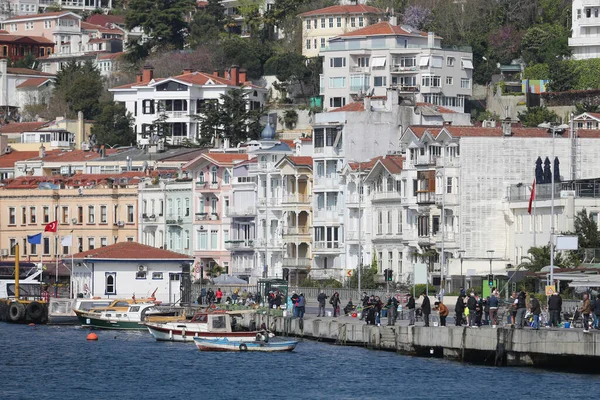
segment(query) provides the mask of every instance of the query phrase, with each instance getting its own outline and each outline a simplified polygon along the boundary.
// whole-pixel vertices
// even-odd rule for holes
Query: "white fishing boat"
[[[293,351],[298,343],[297,341],[285,341],[273,340],[268,342],[263,340],[251,342],[243,342],[235,340],[230,340],[226,338],[220,339],[210,339],[194,338],[194,342],[197,348],[201,351],[223,351],[244,352],[248,351],[257,352],[274,352]]]
[[[138,330],[144,330],[145,326],[141,323],[147,314],[152,312],[157,305],[153,302],[146,302],[144,303],[130,303],[122,307],[118,306],[101,309],[93,309],[89,311],[84,311],[74,310],[82,326],[103,329]]]

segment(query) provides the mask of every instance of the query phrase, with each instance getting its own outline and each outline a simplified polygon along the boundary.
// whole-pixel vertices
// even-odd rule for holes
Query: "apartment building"
[[[462,113],[464,109],[465,100],[472,94],[472,78],[473,66],[471,49],[466,48],[462,50],[442,48],[442,39],[432,33],[421,32],[407,26],[397,26],[387,22],[382,22],[330,39],[325,48],[321,49],[319,54],[323,57],[323,73],[321,79],[321,93],[324,97],[324,109],[331,110],[360,100],[367,95],[374,97],[386,96],[388,88],[395,88],[402,103],[426,103],[444,107]]]
[[[226,245],[231,241],[231,226],[232,220],[230,215],[231,203],[232,169],[235,164],[247,160],[249,155],[242,153],[223,153],[212,152],[203,154],[186,164],[183,168],[193,180],[192,211],[194,217],[193,226],[193,252],[197,265],[206,272],[218,265],[228,274],[230,273],[231,254]]]
[[[248,3],[238,0],[221,0],[221,4],[224,8],[224,13],[233,23],[226,28],[228,32],[237,34],[243,37],[249,37],[251,34],[251,27],[245,22],[244,17],[241,13],[240,8],[243,7],[248,7]],[[257,6],[259,15],[263,15],[267,11],[271,9],[275,3],[275,0],[260,0],[252,2]]]
[[[0,254],[3,261],[12,261],[15,255],[14,244],[20,244],[21,260],[39,261],[42,256],[45,261],[78,252],[92,249],[123,241],[137,241],[138,228],[137,207],[137,188],[139,181],[145,178],[144,174],[135,172],[113,175],[78,175],[52,178],[28,176],[18,177],[6,183],[0,191],[0,232]],[[26,236],[43,232],[45,225],[53,221],[58,221],[58,233],[44,233],[41,245],[29,244]],[[73,234],[73,247],[60,246],[60,237]]]
[[[202,113],[203,108],[220,101],[221,96],[236,88],[245,87],[248,92],[247,101],[249,109],[261,108],[266,100],[267,93],[265,89],[257,87],[246,81],[246,71],[232,66],[226,78],[221,76],[216,72],[212,75],[205,73],[186,70],[181,75],[164,78],[154,78],[153,68],[144,68],[142,74],[138,75],[136,82],[110,89],[114,96],[114,101],[124,103],[127,109],[134,117],[138,140],[138,144],[149,145],[163,140],[171,144],[180,144],[188,141],[195,143],[202,134],[199,129],[199,123],[197,115]]]
[[[8,67],[8,59],[0,59],[0,106],[6,119],[17,119],[26,104],[35,104],[49,99],[53,79],[55,75],[26,68],[18,68]]]
[[[593,0],[573,0],[572,5],[572,34],[568,41],[568,44],[572,51],[572,58],[577,60],[582,59],[591,59],[600,57],[600,42],[597,40],[600,33],[600,3]]]
[[[385,15],[384,11],[374,7],[362,4],[347,4],[343,5],[336,5],[316,10],[306,12],[299,15],[302,20],[302,53],[305,57],[310,58],[319,56],[320,51],[326,48],[329,40],[334,37],[358,30],[381,21]]]

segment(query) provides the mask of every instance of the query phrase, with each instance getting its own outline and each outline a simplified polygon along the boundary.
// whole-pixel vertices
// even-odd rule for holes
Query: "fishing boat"
[[[99,309],[93,309],[89,311],[73,310],[83,327],[88,327],[104,329],[137,330],[146,330],[145,326],[140,324],[144,319],[147,313],[152,312],[156,306],[155,302],[135,303],[129,303],[116,301],[112,304],[118,304],[107,308]],[[125,307],[123,304],[127,304]]]
[[[222,310],[206,311],[196,313],[190,320],[164,321],[152,321],[151,318],[144,323],[154,338],[158,341],[192,342],[196,338],[206,339],[225,338],[242,342],[249,342],[257,340],[257,336],[261,332],[253,331],[234,331],[232,328],[232,313]]]
[[[113,299],[102,299],[80,298],[73,299],[63,298],[50,298],[49,301],[48,324],[57,325],[75,325],[79,323],[79,321],[75,310],[83,312],[88,312],[93,309],[104,309],[108,307],[113,303]]]
[[[197,348],[201,351],[231,351],[244,352],[248,351],[261,352],[274,352],[293,351],[298,343],[297,341],[265,341],[243,342],[236,340],[230,340],[226,338],[220,339],[210,339],[194,338],[194,342]]]

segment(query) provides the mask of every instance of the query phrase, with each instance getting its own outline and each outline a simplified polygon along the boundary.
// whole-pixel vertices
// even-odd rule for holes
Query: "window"
[[[447,58],[447,62],[446,63],[448,67],[453,67],[455,63],[455,57],[448,56]]]
[[[25,30],[33,30],[34,28],[34,23],[32,22],[26,22],[25,25]]]
[[[306,23],[306,29],[309,30],[311,29],[311,20],[307,20]]]
[[[50,21],[46,20],[45,22],[44,20],[44,28],[47,29],[51,28],[52,26],[52,21]]]
[[[321,48],[325,48],[326,44],[326,42],[325,38],[321,38],[320,41],[320,46]]]
[[[472,60],[468,59],[461,59],[461,67],[464,69],[473,69],[473,65]]]
[[[15,247],[17,243],[16,239],[12,238],[10,239],[9,240],[9,251],[11,256],[15,256]]]
[[[363,27],[364,25],[364,17],[360,16],[358,18],[358,25],[359,27]]]
[[[398,273],[399,277],[402,277],[403,273],[402,262],[403,254],[402,252],[398,252],[397,267],[397,275]]]
[[[107,223],[107,206],[103,205],[101,207],[100,205],[101,218],[100,222],[103,223]]]
[[[27,223],[27,211],[26,207],[21,207],[21,223],[22,225],[26,225]]]
[[[586,16],[586,18],[590,18],[591,16],[591,8],[586,8],[585,10]]]
[[[317,49],[317,41],[316,37],[313,41],[313,45],[314,49]]]
[[[108,245],[108,241],[106,237],[102,237],[101,239],[100,237],[100,247],[106,247]]]
[[[106,273],[105,274],[105,295],[113,295],[117,293],[116,290],[116,272],[108,272]]]
[[[342,19],[341,17],[337,17],[336,23],[336,27],[341,28],[342,26]]]
[[[17,25],[16,23],[12,23],[11,25],[10,23],[10,29],[11,31],[16,32],[17,30]]]
[[[333,77],[329,78],[329,87],[334,89],[345,88],[346,84],[346,78],[344,77]]]
[[[422,77],[422,86],[427,87],[439,87],[441,86],[440,81],[440,76],[425,75],[423,76]]]
[[[67,206],[63,206],[62,209],[62,216],[61,216],[63,225],[64,224],[68,224],[69,222],[69,209]]]
[[[582,9],[577,9],[577,19],[580,19],[582,15],[581,10]]]
[[[152,279],[155,280],[162,280],[163,278],[163,272],[153,272],[152,275]]]
[[[154,100],[143,100],[142,102],[143,114],[153,114],[155,113],[154,108]]]
[[[77,218],[77,222],[78,224],[82,224],[83,222],[83,208],[82,206],[78,206],[77,211],[78,214]]]
[[[306,41],[306,48],[307,50],[311,49],[311,41],[312,40],[308,39]]]
[[[470,89],[471,85],[471,83],[470,79],[466,78],[461,78],[461,88],[466,89]]]
[[[330,58],[330,67],[333,68],[341,68],[346,66],[346,58],[344,57],[332,57],[334,58]]]
[[[314,19],[313,22],[313,29],[317,29],[318,24],[317,19]]]
[[[185,198],[185,215],[186,217],[190,216],[190,200],[189,198]]]
[[[228,196],[225,196],[223,202],[223,216],[227,216],[229,214],[230,200]]]
[[[355,17],[351,17],[350,21],[351,25],[351,27],[356,27],[356,19]]]
[[[357,66],[360,67],[369,67],[369,62],[370,58],[368,57],[358,57],[357,60]]]
[[[9,207],[9,225],[16,225],[16,209],[13,207]]]
[[[147,279],[147,272],[143,270],[140,270],[136,272],[136,279],[141,280]]]
[[[333,28],[334,26],[334,19],[333,17],[329,17],[328,21],[329,23],[329,28]]]
[[[325,18],[321,18],[321,28],[324,29],[326,27],[325,22]]]
[[[207,245],[207,231],[203,230],[198,232],[198,249],[201,250],[205,250],[208,248]]]
[[[447,191],[446,193],[450,194],[452,193],[453,179],[452,177],[447,177]]]
[[[387,214],[387,232],[388,234],[392,234],[393,233],[392,226],[392,221],[393,223],[392,216],[392,211],[388,211]]]
[[[216,214],[217,212],[217,198],[213,197],[211,199],[211,212],[212,214]]]
[[[223,178],[224,184],[229,185],[230,183],[231,178],[231,174],[228,169],[225,169],[224,173],[223,174]]]
[[[397,232],[398,234],[402,233],[402,211],[400,210],[398,210],[397,228]]]
[[[387,77],[385,76],[381,76],[377,77],[378,76],[374,77],[374,86],[377,87],[385,87],[386,85]]]
[[[50,221],[49,207],[45,206],[43,208],[43,223],[49,223]]]
[[[446,85],[453,85],[453,77],[448,76],[447,78],[446,76]]]
[[[44,237],[43,240],[43,254],[46,255],[50,255],[50,238],[48,237]]]
[[[214,166],[211,169],[211,184],[217,184],[218,182],[217,178],[218,172],[218,167]]]
[[[218,247],[218,231],[216,230],[211,230],[210,237],[210,249],[217,249]]]
[[[134,206],[132,205],[128,205],[127,208],[127,222],[129,223],[133,223],[134,221]]]
[[[383,220],[383,213],[384,212],[380,211],[378,213],[378,225],[377,234],[382,234]]]
[[[189,250],[190,248],[190,234],[189,230],[185,230],[184,233],[184,249]]]
[[[91,237],[89,238],[88,239],[88,250],[92,250],[95,249],[95,238]]]
[[[330,98],[330,107],[341,107],[345,106],[346,102],[346,98],[344,97],[332,97],[334,98]]]
[[[95,207],[93,206],[88,206],[88,223],[90,224],[94,224],[95,222]]]

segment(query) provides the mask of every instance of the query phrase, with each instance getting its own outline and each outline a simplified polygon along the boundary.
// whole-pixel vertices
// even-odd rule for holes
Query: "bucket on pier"
[[[564,325],[565,328],[570,328],[570,322],[565,322]]]
[[[283,317],[286,317],[287,315],[287,311],[285,310],[283,310]]]
[[[433,326],[436,327],[438,326],[438,322],[436,321],[437,322],[433,322]]]
[[[357,316],[355,316],[359,319],[363,318],[362,317],[362,313],[357,313]]]
[[[332,316],[332,312],[330,311],[326,311],[327,317],[331,317]]]

